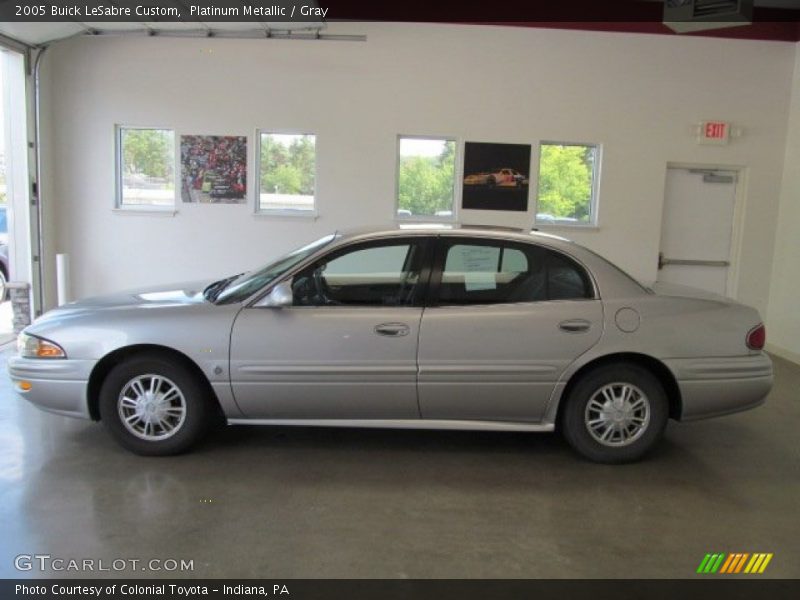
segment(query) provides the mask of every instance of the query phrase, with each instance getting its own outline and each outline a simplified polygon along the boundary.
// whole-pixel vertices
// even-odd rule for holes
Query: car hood
[[[162,307],[201,304],[206,302],[202,292],[205,287],[213,281],[203,281],[189,282],[128,290],[112,294],[85,298],[80,300],[68,303],[50,311],[35,321],[37,324],[54,318],[64,318],[90,312],[106,310]]]

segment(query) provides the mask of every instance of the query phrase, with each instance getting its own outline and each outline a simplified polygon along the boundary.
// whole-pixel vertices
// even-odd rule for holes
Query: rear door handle
[[[375,334],[392,337],[400,337],[408,335],[410,331],[409,326],[403,323],[385,323],[375,326],[374,330]]]
[[[570,333],[582,333],[590,330],[592,324],[588,321],[583,319],[572,319],[560,322],[558,326],[560,330]]]

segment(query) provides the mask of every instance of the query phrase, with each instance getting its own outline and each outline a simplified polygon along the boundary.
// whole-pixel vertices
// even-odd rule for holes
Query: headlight
[[[24,333],[20,333],[17,340],[17,344],[19,355],[25,358],[66,358],[66,354],[62,348],[53,342]]]

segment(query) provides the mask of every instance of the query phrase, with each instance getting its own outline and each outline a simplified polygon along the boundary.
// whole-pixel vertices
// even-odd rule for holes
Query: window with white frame
[[[273,212],[301,214],[315,214],[316,162],[316,136],[312,134],[259,132],[259,165],[257,203],[257,211],[266,213]]]
[[[399,136],[398,146],[397,202],[396,217],[412,219],[416,218],[450,220],[454,218],[455,209],[454,202],[456,151],[456,141],[452,139],[427,137]]]
[[[537,225],[578,226],[595,225],[597,216],[597,196],[600,156],[599,146],[594,144],[543,142],[540,146],[537,201],[535,221]]]
[[[117,130],[117,206],[161,209],[175,207],[175,138],[174,131],[169,129],[119,126]]]

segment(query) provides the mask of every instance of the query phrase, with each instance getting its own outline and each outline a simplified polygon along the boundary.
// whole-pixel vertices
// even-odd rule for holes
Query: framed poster
[[[531,155],[531,145],[517,144],[466,142],[464,154],[464,171],[462,205],[463,209],[483,210],[528,211],[529,174]]]
[[[240,204],[245,202],[247,190],[247,138],[243,136],[220,136],[182,135],[180,144],[181,162],[181,198],[184,203],[215,203]]]

